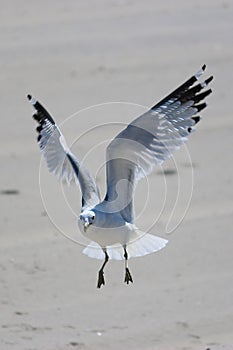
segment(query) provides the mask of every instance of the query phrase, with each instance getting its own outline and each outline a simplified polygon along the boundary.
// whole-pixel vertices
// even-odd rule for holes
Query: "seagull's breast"
[[[102,247],[111,246],[109,245],[119,244],[123,245],[126,244],[134,238],[135,234],[135,225],[125,222],[120,226],[109,227],[110,225],[97,226],[95,223],[90,225],[84,233],[84,228],[82,223],[81,220],[78,220],[78,225],[81,232],[84,236],[97,243]]]

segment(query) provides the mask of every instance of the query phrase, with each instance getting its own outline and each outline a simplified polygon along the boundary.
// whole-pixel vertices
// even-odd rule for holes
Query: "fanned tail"
[[[128,258],[138,257],[153,253],[160,250],[165,247],[168,242],[167,240],[153,235],[148,233],[144,233],[138,230],[136,231],[138,238],[133,241],[128,243],[127,246]],[[91,242],[83,251],[83,253],[91,258],[99,259],[100,260],[104,260],[105,256],[103,251],[99,244],[95,242]],[[114,245],[106,247],[109,259],[118,260],[124,260],[124,252],[123,247],[119,244]]]
[[[168,242],[168,240],[162,238],[151,234],[142,232],[140,230],[136,230],[139,236],[135,241],[131,242],[127,245],[127,250],[129,257],[138,257],[153,253],[158,251],[165,247]]]

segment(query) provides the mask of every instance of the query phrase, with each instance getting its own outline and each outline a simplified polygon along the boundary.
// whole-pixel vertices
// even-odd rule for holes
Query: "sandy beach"
[[[20,2],[14,1],[1,1],[0,42],[0,66],[1,70],[0,99],[1,108],[0,193],[0,349],[5,350],[116,350],[120,349],[169,350],[233,350],[233,205],[233,166],[232,161],[233,139],[232,93],[233,79],[232,69],[233,57],[233,2],[229,0],[184,1],[134,1],[128,0],[102,1],[28,1]],[[81,209],[80,191],[73,185],[69,188],[61,187],[54,176],[48,173],[44,163],[40,167],[41,157],[36,140],[35,123],[31,118],[32,109],[26,98],[27,93],[33,94],[48,108],[65,134],[67,142],[81,159],[86,156],[86,165],[95,173],[103,196],[105,189],[104,159],[107,142],[128,123],[158,101],[197,71],[204,63],[208,64],[205,78],[214,75],[212,86],[213,93],[208,99],[208,108],[202,112],[203,118],[184,149],[176,153],[174,160],[164,164],[165,174],[159,169],[139,185],[135,197],[138,227],[170,240],[168,246],[155,254],[129,261],[135,283],[129,286],[123,284],[124,262],[111,261],[105,270],[106,286],[98,290],[96,286],[97,272],[102,262],[82,255],[84,241],[78,232],[76,219]],[[178,191],[180,196],[170,221]]]

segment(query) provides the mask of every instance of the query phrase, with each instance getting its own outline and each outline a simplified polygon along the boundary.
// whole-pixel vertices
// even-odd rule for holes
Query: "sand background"
[[[232,230],[233,218],[232,141],[233,123],[232,119],[233,53],[233,1],[178,1],[33,1],[0,1],[0,70],[1,74],[0,95],[1,114],[0,229],[0,349],[9,350],[128,349],[207,349],[233,349],[233,239]],[[169,239],[168,247],[157,254],[129,261],[135,283],[128,287],[123,284],[123,263],[111,262],[106,270],[107,285],[100,290],[96,289],[96,275],[100,262],[88,258],[82,254],[82,247],[65,238],[50,221],[42,204],[38,180],[40,156],[36,142],[30,107],[24,96],[29,92],[38,97],[49,108],[59,124],[75,112],[87,107],[112,101],[119,101],[151,106],[197,70],[204,63],[208,64],[208,73],[214,75],[213,92],[202,122],[188,144],[194,170],[194,190],[190,207],[183,221],[171,235],[166,232],[166,221],[173,203],[168,203],[161,217],[154,226],[153,232]],[[141,107],[116,109],[114,105],[105,109],[95,108],[63,126],[68,143],[94,125],[110,122],[130,122]],[[43,172],[54,221],[59,220],[59,225],[74,236],[76,228],[75,220],[63,211],[63,205],[53,177]],[[164,177],[155,172],[150,181],[150,204],[138,220],[141,227],[145,228],[159,211],[164,192]],[[190,166],[184,153],[178,153],[177,158],[182,176],[183,196],[175,214],[178,221],[184,211],[190,182]],[[82,140],[77,152],[81,157],[87,153],[91,144],[107,139],[115,130],[111,129],[108,134],[104,128]],[[174,201],[177,185],[177,174],[166,175],[170,197]],[[88,163],[93,170],[104,158],[104,153],[98,151]],[[137,192],[137,209],[144,200],[145,182]],[[80,207],[79,192],[70,190],[77,195],[76,209],[78,214]],[[104,189],[104,178],[99,176],[100,187]],[[14,190],[15,194],[6,194],[5,190]],[[167,169],[175,169],[171,162]]]

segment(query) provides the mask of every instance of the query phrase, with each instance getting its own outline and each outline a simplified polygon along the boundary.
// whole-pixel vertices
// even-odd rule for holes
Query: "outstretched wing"
[[[46,161],[49,171],[57,176],[60,181],[65,180],[69,186],[72,179],[78,179],[82,194],[82,207],[92,207],[100,202],[100,197],[98,188],[95,181],[83,164],[74,156],[68,147],[64,138],[60,130],[49,113],[47,111],[35,98],[30,95],[27,96],[36,111],[33,115],[33,118],[37,121],[39,125],[36,129],[38,133],[38,142],[42,153]]]
[[[195,124],[199,122],[200,118],[197,114],[206,107],[206,103],[200,103],[211,93],[210,89],[200,92],[203,89],[208,85],[213,78],[212,76],[203,82],[195,84],[204,71],[206,67],[205,65],[198,72],[165,98],[154,106],[148,111],[133,121],[120,133],[112,140],[107,149],[107,162],[106,166],[107,176],[107,192],[105,200],[108,201],[112,211],[119,211],[124,219],[128,222],[133,222],[134,217],[133,204],[133,196],[136,184],[143,177],[151,172],[156,165],[160,164],[171,156],[175,150],[179,148],[187,139],[188,135],[195,129]]]

